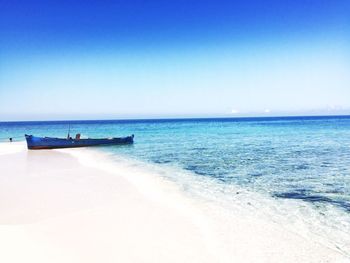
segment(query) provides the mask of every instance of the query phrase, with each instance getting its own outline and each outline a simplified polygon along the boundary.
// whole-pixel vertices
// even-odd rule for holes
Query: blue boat
[[[127,137],[113,138],[89,139],[90,138],[85,139],[81,139],[78,133],[75,138],[71,138],[68,134],[67,138],[40,137],[36,137],[32,135],[26,135],[25,136],[27,143],[28,149],[44,149],[67,148],[85,147],[90,146],[99,146],[116,145],[133,144],[134,135],[128,136]]]

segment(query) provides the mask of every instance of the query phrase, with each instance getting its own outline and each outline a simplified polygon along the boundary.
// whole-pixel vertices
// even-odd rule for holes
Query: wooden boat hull
[[[36,137],[32,135],[25,135],[27,143],[27,148],[31,150],[45,149],[68,148],[86,147],[97,146],[120,145],[128,144],[132,144],[133,142],[134,135],[125,137],[117,138],[92,139],[66,139],[62,138],[42,137]]]

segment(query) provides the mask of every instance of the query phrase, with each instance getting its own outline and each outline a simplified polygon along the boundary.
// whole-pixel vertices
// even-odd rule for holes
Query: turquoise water
[[[350,117],[309,117],[275,118],[219,119],[153,120],[111,121],[32,122],[0,123],[0,138],[15,137],[15,140],[22,140],[24,133],[33,134],[39,136],[56,136],[65,137],[70,122],[71,133],[81,132],[83,136],[96,137],[123,136],[135,133],[135,144],[131,146],[117,146],[98,148],[101,150],[156,164],[163,167],[174,167],[191,173],[198,177],[209,177],[219,184],[231,184],[277,198],[294,199],[318,205],[327,204],[350,213]]]
[[[101,121],[22,122],[0,123],[0,141],[8,141],[8,137],[13,137],[15,141],[24,140],[24,133],[40,136],[66,137],[69,125],[72,134],[81,133],[83,137],[114,137],[135,134],[135,145],[121,146],[95,147],[119,161],[124,160],[136,161],[141,169],[151,166],[154,175],[163,177],[174,182],[187,193],[228,207],[230,211],[237,211],[237,201],[244,210],[252,208],[253,213],[267,214],[273,222],[278,222],[306,237],[316,234],[318,241],[339,250],[350,258],[350,116],[336,116],[332,117],[310,117],[207,119],[147,120]]]

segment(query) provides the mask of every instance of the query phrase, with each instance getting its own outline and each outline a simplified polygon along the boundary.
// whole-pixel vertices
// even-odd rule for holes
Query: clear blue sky
[[[350,0],[318,0],[204,1],[181,0],[163,1],[119,1],[65,1],[34,1],[0,0],[0,120],[81,119],[212,116],[288,115],[293,114],[350,114]]]

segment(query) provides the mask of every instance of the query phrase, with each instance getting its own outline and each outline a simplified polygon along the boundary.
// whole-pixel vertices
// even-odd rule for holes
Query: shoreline
[[[0,261],[5,262],[177,262],[264,262],[345,262],[349,258],[334,250],[306,239],[285,229],[281,225],[241,213],[236,215],[212,204],[204,204],[183,194],[175,184],[158,177],[138,166],[127,166],[123,163],[114,162],[90,149],[75,149],[27,151],[24,143],[0,143],[0,165],[2,172],[0,178],[1,195],[0,214],[0,245],[6,253],[0,253]]]

